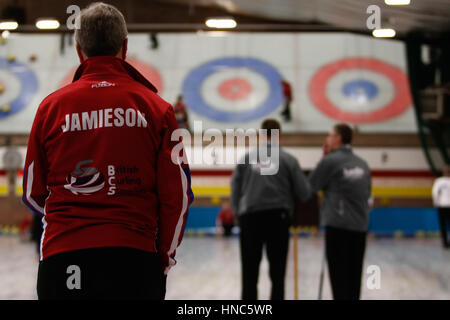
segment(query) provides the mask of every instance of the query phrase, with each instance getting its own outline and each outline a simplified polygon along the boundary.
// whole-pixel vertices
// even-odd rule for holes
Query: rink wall
[[[433,208],[401,207],[388,207],[384,208],[375,208],[370,212],[368,232],[373,235],[378,236],[398,237],[403,236],[410,237],[415,236],[419,237],[428,236],[436,236],[439,232],[439,224],[437,210]],[[214,235],[220,232],[216,227],[216,219],[220,210],[220,206],[206,206],[204,207],[194,207],[190,209],[185,232],[188,235]],[[302,234],[307,235],[313,234],[317,231],[317,227],[303,226],[300,230]],[[234,232],[237,233],[239,229],[235,228]]]

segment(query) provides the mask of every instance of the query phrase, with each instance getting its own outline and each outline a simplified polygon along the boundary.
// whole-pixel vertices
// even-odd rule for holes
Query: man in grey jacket
[[[331,129],[324,145],[324,156],[309,177],[312,193],[322,189],[324,193],[323,202],[320,213],[321,226],[325,228],[326,255],[328,263],[329,272],[334,299],[358,300],[360,296],[361,279],[366,240],[366,234],[368,226],[369,202],[371,191],[371,179],[370,170],[366,162],[352,152],[351,144],[352,138],[352,130],[347,124],[337,124]]]
[[[262,129],[267,129],[268,151],[273,150],[269,156],[271,165],[276,164],[279,169],[265,172],[260,169],[268,164],[259,158],[260,153],[258,149],[249,152],[245,157],[245,163],[237,165],[232,176],[231,191],[231,200],[232,208],[238,218],[240,230],[240,239],[242,278],[242,300],[257,300],[257,285],[260,265],[263,249],[265,247],[270,266],[269,271],[272,284],[271,299],[276,300],[284,300],[284,284],[289,238],[289,227],[291,218],[294,213],[296,199],[306,201],[310,194],[310,189],[307,181],[296,159],[278,146],[278,141],[270,141],[280,129],[280,124],[275,120],[265,120],[262,125]],[[252,164],[251,160],[254,152],[258,152],[257,163]]]

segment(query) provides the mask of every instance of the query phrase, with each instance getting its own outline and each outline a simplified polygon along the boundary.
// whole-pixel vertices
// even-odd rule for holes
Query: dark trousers
[[[441,232],[441,237],[443,242],[443,246],[448,249],[450,246],[448,238],[448,223],[450,220],[450,207],[441,207],[443,208],[438,208],[439,217]]]
[[[54,255],[40,262],[38,271],[37,290],[39,300],[46,299],[136,299],[163,300],[165,296],[166,278],[163,273],[163,266],[157,253],[151,253],[131,248],[113,247],[104,247],[65,252]]]
[[[280,300],[284,299],[284,285],[289,239],[289,223],[287,213],[279,210],[256,212],[242,215],[239,219],[240,229],[240,244],[242,276],[242,300],[257,300],[257,286],[259,274],[259,268],[262,257],[263,247],[265,247],[269,263],[269,273],[272,284],[271,295],[271,300]]]
[[[285,103],[283,111],[282,110],[281,114],[284,118],[285,121],[287,121],[291,120],[291,116],[290,107],[291,101],[289,100],[288,99]]]
[[[330,227],[326,227],[325,235],[326,243],[326,254],[333,296],[334,300],[359,300],[360,294],[362,272],[364,255],[366,243],[366,233]]]
[[[231,236],[232,234],[232,228],[235,226],[233,225],[223,225],[224,232],[224,236],[227,237]]]

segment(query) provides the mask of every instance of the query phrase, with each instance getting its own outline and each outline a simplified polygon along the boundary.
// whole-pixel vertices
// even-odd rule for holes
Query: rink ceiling
[[[128,23],[138,25],[147,24],[147,30],[165,31],[200,30],[206,18],[212,16],[227,16],[231,15],[242,25],[255,25],[254,30],[265,31],[281,29],[282,30],[295,30],[354,31],[368,34],[365,22],[366,10],[369,5],[376,4],[380,6],[383,12],[385,21],[395,25],[401,35],[411,31],[420,30],[431,32],[438,32],[444,30],[449,30],[448,12],[450,12],[450,3],[445,0],[416,0],[406,7],[389,6],[380,1],[375,3],[370,0],[347,0],[343,1],[327,0],[229,0],[225,1],[217,0],[131,0],[125,1],[112,0],[106,1],[118,7],[123,13]],[[0,10],[13,3],[25,9],[25,23],[30,25],[34,23],[37,18],[51,16],[63,21],[67,18],[66,9],[74,1],[66,0],[20,0],[13,2],[4,2],[0,4]],[[87,0],[76,1],[78,6],[83,7],[92,2]],[[146,31],[141,26],[141,31]]]

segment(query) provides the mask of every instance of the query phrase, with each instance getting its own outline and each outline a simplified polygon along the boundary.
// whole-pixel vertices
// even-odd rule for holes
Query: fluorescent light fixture
[[[59,20],[51,19],[41,19],[36,22],[36,27],[39,29],[58,29],[60,25],[61,24],[57,21]]]
[[[234,19],[230,18],[210,18],[204,23],[210,28],[235,28],[237,25],[236,21]]]
[[[408,5],[410,4],[410,0],[385,0],[385,3],[388,5]]]
[[[381,37],[388,38],[393,37],[397,34],[396,33],[394,29],[374,29],[372,33],[373,36],[376,37]]]
[[[14,30],[18,28],[18,23],[15,21],[1,21],[0,24],[0,30]]]

